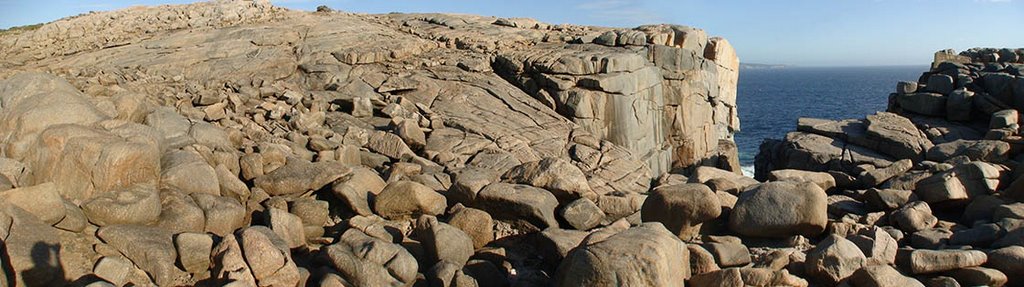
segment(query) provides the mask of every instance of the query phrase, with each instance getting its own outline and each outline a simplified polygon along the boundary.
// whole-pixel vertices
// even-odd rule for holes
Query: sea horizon
[[[801,117],[832,119],[862,118],[866,115],[885,110],[888,96],[895,91],[896,84],[900,81],[916,81],[923,71],[927,71],[929,65],[894,65],[890,66],[789,66],[780,68],[740,69],[737,91],[737,109],[741,120],[739,132],[735,134],[735,141],[738,147],[741,166],[744,174],[753,175],[754,158],[762,141],[766,139],[778,139],[796,128],[796,120]]]

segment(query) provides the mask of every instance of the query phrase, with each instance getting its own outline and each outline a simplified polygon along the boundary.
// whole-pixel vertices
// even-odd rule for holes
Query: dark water
[[[928,66],[898,66],[896,67],[849,67],[754,69],[740,71],[737,101],[741,130],[735,137],[739,150],[741,164],[750,172],[759,145],[764,138],[782,138],[787,132],[795,130],[797,119],[801,117],[811,117],[833,119],[862,118],[867,115],[886,108],[889,94],[893,92],[898,81],[916,81],[921,74],[927,70]]]

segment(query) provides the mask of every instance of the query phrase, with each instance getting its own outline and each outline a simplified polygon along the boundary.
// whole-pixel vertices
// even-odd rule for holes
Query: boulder
[[[271,229],[279,238],[285,242],[288,248],[292,249],[301,247],[306,245],[306,238],[303,226],[303,221],[299,217],[284,210],[276,208],[269,208],[266,212],[266,222]]]
[[[892,212],[890,218],[896,227],[905,232],[911,233],[930,228],[934,226],[939,220],[933,215],[930,206],[925,202],[919,201],[915,201],[905,205],[897,210]]]
[[[897,240],[882,228],[874,227],[863,229],[855,235],[848,236],[847,239],[859,247],[862,252],[867,258],[866,265],[889,264],[894,264],[899,246]]]
[[[291,195],[313,190],[317,190],[351,172],[350,168],[341,163],[330,161],[312,163],[306,160],[293,157],[289,157],[285,165],[270,172],[262,176],[256,177],[254,181],[255,186],[262,189],[271,195]]]
[[[464,207],[459,203],[452,209],[448,224],[461,230],[471,237],[474,249],[480,249],[489,243],[494,240],[494,224],[491,215],[479,209]]]
[[[41,286],[62,284],[65,278],[54,275],[63,274],[67,268],[61,261],[60,253],[61,243],[58,230],[50,226],[32,214],[20,208],[0,203],[0,237],[4,237],[0,253],[4,256],[2,273],[3,277],[0,281],[8,280],[9,286],[32,286],[37,283]]]
[[[690,263],[692,275],[697,276],[697,275],[719,270],[721,269],[716,262],[714,255],[705,248],[700,245],[694,244],[687,244],[690,259]]]
[[[244,226],[246,222],[246,214],[247,210],[239,203],[233,199],[229,198],[200,193],[194,193],[191,196],[198,207],[203,211],[205,218],[204,231],[212,233],[221,236],[225,236]]]
[[[946,118],[951,121],[968,121],[972,119],[973,105],[973,101],[975,97],[975,93],[962,88],[953,91],[948,94],[946,105]]]
[[[910,159],[917,162],[925,159],[925,152],[932,148],[933,144],[910,120],[904,117],[893,113],[883,112],[878,113],[866,116],[867,128],[866,133],[868,138],[877,142],[876,146],[870,147],[895,158],[904,159]],[[943,105],[942,110],[946,107]]]
[[[723,268],[732,267],[745,266],[751,262],[751,257],[747,247],[745,245],[737,243],[721,242],[710,242],[703,245],[705,249],[713,255],[718,266]]]
[[[405,141],[406,144],[411,147],[416,149],[421,148],[426,145],[426,136],[425,134],[416,121],[406,119],[398,122],[394,127],[395,134]]]
[[[768,180],[773,181],[783,181],[806,182],[810,182],[819,186],[823,190],[828,191],[836,186],[836,181],[834,177],[828,173],[822,172],[815,172],[790,169],[785,169],[781,170],[775,170],[770,172]]]
[[[689,179],[691,183],[703,183],[705,184],[714,179],[725,180],[734,183],[733,186],[737,186],[741,190],[745,189],[746,187],[758,184],[758,181],[744,175],[733,172],[712,167],[702,166],[698,166],[694,171],[692,175]]]
[[[893,189],[879,189],[874,188],[866,190],[864,197],[865,204],[872,210],[879,211],[891,211],[901,207],[916,198],[912,191]]]
[[[461,265],[450,262],[442,261],[434,265],[427,272],[426,276],[430,286],[480,286],[476,279],[467,274]]]
[[[989,125],[989,129],[998,129],[1009,128],[1015,130],[1020,127],[1019,122],[1019,114],[1017,110],[1011,109],[1005,109],[992,114]]]
[[[246,286],[257,286],[251,269],[247,263],[241,247],[237,238],[234,234],[223,238],[213,249],[210,255],[210,259],[213,265],[211,271],[211,276],[222,284],[233,283]]]
[[[298,285],[300,278],[299,270],[292,259],[286,243],[275,235],[273,231],[261,226],[253,226],[241,230],[237,236],[242,253],[258,286],[294,286]]]
[[[554,277],[556,286],[625,286],[642,285],[665,286],[681,286],[688,277],[689,264],[688,253],[684,243],[659,223],[644,223],[639,226],[630,228],[597,241],[585,242],[566,257],[559,266]],[[631,258],[631,260],[616,260],[619,258]]]
[[[331,266],[338,270],[345,280],[357,286],[365,286],[377,284],[389,286],[409,286],[413,284],[416,278],[418,267],[417,260],[402,246],[375,238],[355,229],[350,229],[341,235],[338,242],[324,247],[321,252]]]
[[[586,231],[598,226],[605,218],[606,214],[592,200],[585,198],[581,198],[565,204],[560,210],[559,214],[563,220],[576,230],[582,230]]]
[[[343,201],[348,207],[353,212],[360,215],[371,215],[373,211],[370,203],[384,188],[387,184],[377,173],[372,170],[365,168],[353,168],[351,173],[342,177],[333,183],[331,189],[333,194]]]
[[[140,184],[156,185],[160,177],[160,150],[155,138],[139,134],[125,138],[107,131],[75,125],[60,125],[44,130],[39,136],[40,145],[28,151],[29,155],[25,160],[25,164],[33,171],[31,179],[27,179],[27,184],[39,184],[51,181],[55,183],[62,196],[77,204],[92,198],[97,194],[112,190],[123,189]],[[104,169],[94,169],[101,165]]]
[[[557,268],[557,265],[590,234],[590,232],[576,230],[553,228],[549,228],[536,234],[531,242],[541,253],[544,259],[544,263],[549,264],[543,267],[554,269]]]
[[[224,164],[219,164],[215,169],[219,185],[220,193],[221,195],[235,199],[241,202],[247,201],[251,194],[251,192],[246,184],[233,172]]]
[[[90,222],[99,226],[122,224],[138,224],[143,225],[157,221],[161,213],[161,200],[158,193],[152,185],[139,185],[102,194],[82,204],[82,210]]]
[[[177,252],[178,258],[177,262],[188,272],[194,274],[207,271],[211,266],[210,256],[213,248],[213,239],[209,234],[187,233],[182,233],[174,236],[174,244]]]
[[[162,207],[159,218],[155,226],[162,228],[175,233],[188,232],[205,232],[206,218],[204,214],[204,210],[198,206],[193,198],[181,192],[172,190],[164,190],[159,193]]]
[[[903,159],[894,162],[889,166],[882,168],[878,168],[864,172],[860,177],[859,181],[863,187],[875,187],[890,179],[898,176],[910,170],[913,166],[913,162],[908,159]]]
[[[310,198],[303,198],[294,200],[289,203],[289,212],[297,216],[305,226],[314,226],[321,227],[327,225],[330,215],[330,207],[329,202]]]
[[[992,193],[997,189],[1001,176],[1001,167],[985,162],[976,161],[957,165],[952,169],[937,173],[921,180],[916,185],[915,192],[920,199],[931,204],[960,205],[967,203],[972,198]]]
[[[827,220],[827,198],[825,193],[820,187],[813,183],[769,182],[757,186],[745,192],[741,193],[729,218],[729,228],[735,232],[747,236],[782,238],[793,235],[814,236],[824,231]]]
[[[183,272],[176,268],[177,252],[172,240],[173,234],[163,229],[138,225],[112,225],[99,228],[97,235],[103,242],[115,248],[148,274],[158,286],[171,286]]]
[[[1024,274],[1024,247],[1020,246],[1010,246],[1003,248],[992,250],[987,253],[987,260],[984,266],[998,270],[1007,275],[1011,275],[1008,279],[1009,286],[1019,286],[1024,285],[1024,278],[1017,277],[1012,275]]]
[[[932,92],[944,95],[948,95],[955,88],[954,83],[954,79],[948,75],[942,74],[933,74],[928,77],[926,85],[926,91]]]
[[[984,252],[975,250],[913,250],[907,258],[908,262],[901,262],[900,266],[909,270],[914,274],[923,274],[950,271],[968,267],[980,266],[987,261],[987,256]]]
[[[175,189],[188,194],[195,193],[205,193],[221,196],[219,180],[216,170],[206,162],[198,152],[183,150],[176,150],[165,153],[161,159],[161,187]]]
[[[972,161],[1001,162],[1007,159],[1010,149],[1010,144],[1004,141],[990,140],[961,140],[963,139],[949,142],[937,144],[927,151],[925,159],[938,162],[944,162],[954,157],[965,156]]]
[[[558,227],[554,214],[558,203],[557,198],[548,191],[527,185],[500,183],[493,183],[483,188],[477,196],[473,206],[489,213],[494,219],[521,222],[531,225],[538,229],[543,229],[549,227]]]
[[[77,206],[70,202],[64,201],[63,202],[65,216],[57,223],[53,226],[60,229],[73,232],[82,232],[89,224],[88,220],[83,211]]]
[[[136,269],[132,262],[122,257],[101,257],[96,263],[93,268],[93,273],[99,278],[116,286],[122,286],[128,283],[132,272]]]
[[[814,249],[807,252],[807,259],[804,264],[807,273],[821,282],[833,285],[845,279],[861,268],[867,263],[867,259],[858,246],[852,242],[836,235],[830,235],[829,237],[818,243]]]
[[[0,82],[0,100],[3,104],[3,110],[0,114],[0,138],[4,138],[5,154],[9,157],[18,160],[24,159],[27,153],[34,148],[33,144],[45,129],[65,124],[73,124],[90,125],[106,118],[89,100],[86,96],[68,82],[56,76],[42,73],[19,73]],[[34,161],[26,161],[28,165],[33,165]]]
[[[949,275],[955,279],[956,281],[964,286],[1004,286],[1008,281],[1008,276],[999,270],[982,267],[967,267],[950,272]]]
[[[922,230],[910,234],[909,241],[911,247],[921,249],[940,249],[949,244],[949,238],[953,235],[952,231],[938,227]]]
[[[884,167],[892,164],[892,159],[888,156],[862,146],[850,143],[845,140],[838,139],[807,132],[789,132],[782,141],[766,140],[760,147],[761,151],[755,159],[758,180],[767,180],[767,171],[781,169],[794,169],[812,171],[825,171],[832,170],[841,171],[851,174],[859,174],[850,167],[866,164],[876,167]]]
[[[784,270],[779,271],[765,268],[728,268],[694,276],[690,281],[690,286],[699,287],[732,286],[781,286],[804,287],[808,286],[808,282],[798,277],[791,275],[788,271]]]
[[[925,287],[921,282],[913,278],[904,275],[894,268],[888,265],[869,265],[858,270],[852,274],[847,282],[852,286],[857,287]]]
[[[918,84],[917,82],[909,81],[899,81],[897,84],[896,92],[899,94],[907,94],[916,92],[918,89]]]
[[[425,186],[415,182],[402,180],[390,183],[384,188],[376,198],[374,204],[374,211],[379,215],[385,218],[390,219],[414,218],[420,215],[442,215],[447,207],[447,202],[444,196]]]
[[[475,200],[476,196],[485,186],[498,181],[500,176],[493,171],[489,169],[474,167],[467,167],[457,171],[453,176],[451,189],[446,193],[446,197],[453,202],[466,204],[470,204]]]
[[[370,136],[366,145],[367,148],[372,151],[397,160],[415,157],[415,155],[408,145],[404,142],[402,138],[397,135],[391,133],[380,131],[373,131]]]
[[[662,223],[665,227],[682,239],[689,239],[697,235],[703,222],[717,218],[723,212],[717,196],[705,185],[701,184],[690,183],[658,187],[647,197],[641,209],[641,219],[646,222],[654,221]]]
[[[999,238],[1004,232],[1002,228],[996,224],[992,223],[988,223],[986,224],[977,224],[969,229],[957,230],[949,237],[949,244],[959,246],[976,246],[981,247],[989,245]]]
[[[940,117],[945,115],[947,107],[947,97],[941,94],[922,92],[917,93],[903,94],[895,96],[896,101],[903,110],[923,115]]]
[[[526,184],[545,189],[549,191],[554,195],[562,202],[568,202],[580,198],[594,198],[596,195],[589,185],[586,177],[580,169],[571,163],[563,159],[557,158],[547,158],[534,162],[527,162],[512,168],[501,177],[512,183]]]
[[[432,265],[441,262],[449,262],[461,266],[465,265],[473,254],[474,248],[473,239],[460,229],[438,221],[437,218],[429,215],[424,215],[417,219],[415,228],[413,234],[420,242],[427,256],[426,261]]]
[[[51,183],[43,183],[43,184],[27,187],[18,188],[0,191],[0,202],[4,202],[20,208],[28,212],[44,222],[48,224],[55,224],[62,220],[66,215],[66,210],[64,207],[64,202],[55,184]]]

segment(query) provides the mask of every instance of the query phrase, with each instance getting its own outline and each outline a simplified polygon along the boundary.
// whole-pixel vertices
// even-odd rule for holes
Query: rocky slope
[[[703,246],[681,242],[697,238],[700,223],[721,217],[719,197],[703,184],[685,184],[695,178],[740,179],[733,134],[739,127],[735,104],[738,58],[727,41],[681,25],[652,25],[626,29],[544,24],[533,20],[438,14],[363,15],[332,11],[302,12],[273,7],[265,1],[230,0],[175,6],[142,7],[76,16],[40,26],[0,33],[0,271],[0,286],[182,286],[389,286],[682,285],[685,279],[712,285],[718,277],[767,276],[764,282],[806,284],[782,271],[765,268],[720,270]],[[708,246],[714,253],[747,251],[731,237],[723,237],[721,247]]]
[[[264,1],[235,0],[94,13],[0,34],[0,275],[0,286],[633,286],[1001,286],[1022,286],[1024,258],[1024,180],[1019,180],[1019,112],[1024,103],[1021,50],[977,49],[958,54],[944,50],[918,83],[899,83],[888,111],[846,121],[803,119],[786,139],[766,141],[758,158],[758,180],[739,175],[732,135],[738,128],[735,100],[738,61],[727,41],[686,26],[654,25],[623,29],[546,24],[531,20],[436,14],[363,15],[332,11],[302,12],[273,7]]]
[[[853,243],[863,251],[869,266],[879,247],[896,259],[896,269],[930,286],[946,286],[957,283],[961,286],[1024,286],[1020,276],[1024,271],[1024,179],[1021,175],[1024,145],[1020,132],[1020,113],[1024,107],[1024,49],[986,49],[970,49],[958,54],[950,50],[937,52],[932,67],[915,82],[899,82],[889,100],[888,111],[869,115],[862,119],[834,120],[803,118],[797,123],[797,130],[780,139],[764,141],[757,157],[757,178],[763,180],[776,180],[781,176],[794,175],[826,182],[829,221],[828,232]],[[850,285],[887,286],[881,278],[896,278],[900,274],[888,267],[865,267],[859,271],[832,276],[838,278],[850,276]],[[865,233],[871,236],[885,235],[887,243],[866,240]]]

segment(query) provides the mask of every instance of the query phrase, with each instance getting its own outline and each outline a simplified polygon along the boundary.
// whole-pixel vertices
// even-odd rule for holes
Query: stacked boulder
[[[765,139],[756,160],[756,177],[760,180],[777,180],[781,173],[801,172],[822,174],[831,188],[822,193],[827,203],[826,233],[830,235],[807,254],[807,261],[838,262],[839,268],[807,269],[811,280],[832,284],[844,282],[854,286],[893,286],[903,284],[936,286],[953,283],[963,286],[1021,286],[1020,270],[1007,262],[1021,259],[1024,229],[1021,215],[1024,183],[1019,166],[1024,139],[1021,135],[1019,114],[1024,108],[1024,49],[976,48],[957,54],[949,50],[937,52],[931,69],[916,82],[900,82],[889,98],[888,110],[859,119],[837,120],[800,118],[796,130],[782,139]],[[806,182],[822,182],[809,177]]]

